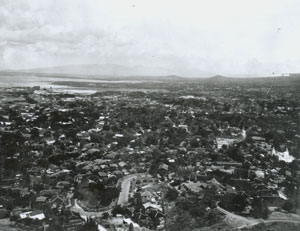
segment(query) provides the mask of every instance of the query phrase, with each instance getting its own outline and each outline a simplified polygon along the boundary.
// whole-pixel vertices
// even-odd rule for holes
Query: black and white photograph
[[[300,0],[0,0],[0,231],[254,231],[300,231]]]

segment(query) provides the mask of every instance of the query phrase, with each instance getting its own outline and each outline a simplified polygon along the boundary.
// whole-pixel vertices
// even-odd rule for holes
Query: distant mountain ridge
[[[90,76],[119,76],[117,77],[126,76],[137,76],[141,77],[146,76],[171,76],[169,70],[157,67],[157,68],[148,67],[139,65],[133,66],[127,66],[112,64],[83,64],[81,65],[71,65],[51,67],[17,70],[17,72],[29,73],[44,74],[65,74],[69,75]]]
[[[154,72],[152,68],[138,65],[129,67],[115,64],[84,64],[82,65],[72,65],[40,68],[17,70],[10,70],[0,71],[0,78],[3,76],[31,76],[42,77],[65,78],[69,78],[92,79],[112,81],[120,80],[124,81],[128,80],[155,81],[168,81],[191,82],[217,83],[221,84],[232,83],[245,83],[250,82],[259,84],[265,82],[279,84],[280,85],[284,84],[293,85],[293,84],[300,85],[300,75],[296,76],[264,77],[229,77],[221,75],[217,75],[210,77],[189,77],[170,74],[169,70],[161,68],[157,68]]]

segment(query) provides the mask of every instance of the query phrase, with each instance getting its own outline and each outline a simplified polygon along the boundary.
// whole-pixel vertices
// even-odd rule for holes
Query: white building
[[[279,157],[279,160],[282,160],[288,163],[292,162],[295,158],[289,154],[289,152],[287,148],[286,151],[282,152],[276,151],[274,147],[273,147],[272,151],[272,155],[275,155]]]

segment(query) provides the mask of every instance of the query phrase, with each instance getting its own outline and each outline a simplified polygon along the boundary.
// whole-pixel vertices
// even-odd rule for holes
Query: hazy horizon
[[[241,78],[255,78],[276,77],[280,77],[284,75],[282,74],[275,75],[275,73],[268,75],[248,75],[238,74],[230,75],[214,74],[187,76],[164,72],[164,70],[160,69],[154,70],[150,70],[150,74],[146,75],[145,67],[139,66],[134,66],[130,67],[126,66],[111,64],[74,64],[76,65],[69,64],[71,65],[57,66],[52,66],[35,68],[15,69],[8,69],[0,70],[3,73],[7,72],[14,73],[29,73],[38,75],[41,74],[51,75],[51,74],[55,75],[59,74],[73,76],[87,76],[109,77],[109,76],[114,77],[168,77],[193,78],[207,78],[216,77]],[[284,78],[294,73],[285,73]]]
[[[94,0],[81,1],[77,0],[45,1],[33,0],[0,0],[0,70],[19,70],[71,66],[94,65],[107,66],[105,71],[119,76],[127,75],[159,76],[174,75],[188,77],[208,77],[216,75],[237,77],[280,76],[284,73],[291,73],[300,72],[300,62],[298,46],[300,39],[300,29],[297,24],[300,20],[300,16],[297,11],[300,6],[300,2],[296,0],[285,1],[277,0],[244,0],[211,1],[197,0],[178,1],[174,0],[157,1],[135,0],[110,1]]]

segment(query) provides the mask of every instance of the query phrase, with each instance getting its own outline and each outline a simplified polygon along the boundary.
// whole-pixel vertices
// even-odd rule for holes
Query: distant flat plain
[[[47,88],[66,88],[69,86],[59,83],[61,84],[57,84],[55,83],[64,82],[79,82],[100,83],[139,83],[143,81],[133,80],[107,80],[91,78],[85,77],[87,78],[73,77],[54,77],[31,75],[21,76],[23,75],[1,75],[0,78],[0,87],[24,87],[24,86],[28,87],[39,86]]]

